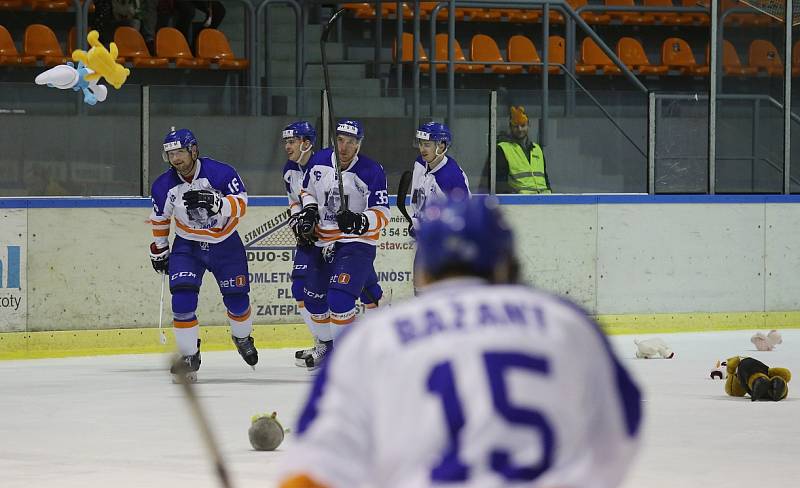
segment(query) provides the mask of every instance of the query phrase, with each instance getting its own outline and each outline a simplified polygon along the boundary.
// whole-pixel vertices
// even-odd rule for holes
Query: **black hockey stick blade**
[[[397,206],[401,213],[410,224],[413,222],[406,208],[406,198],[408,195],[411,185],[413,175],[411,171],[405,171],[401,176],[397,192]]]

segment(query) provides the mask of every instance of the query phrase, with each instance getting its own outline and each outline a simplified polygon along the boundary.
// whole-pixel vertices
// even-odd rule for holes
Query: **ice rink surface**
[[[132,355],[0,362],[0,485],[4,487],[202,488],[219,486],[179,385],[171,384],[165,355]],[[743,331],[673,334],[659,334],[677,354],[673,360],[633,360],[634,336],[613,336],[611,341],[644,390],[644,424],[642,449],[623,487],[627,488],[800,487],[800,391],[790,382],[788,399],[780,402],[758,402],[725,396],[723,382],[707,378],[716,360],[739,354],[756,357],[770,366],[783,366],[800,375],[800,330],[782,330],[784,342],[771,352],[757,352],[749,340],[755,330]],[[291,433],[277,452],[257,452],[250,448],[247,432],[252,414],[277,411],[285,426],[293,427],[312,375],[293,365],[293,350],[262,350],[257,372],[245,365],[235,351],[204,353],[197,388],[236,487],[274,487],[275,473],[292,441]]]

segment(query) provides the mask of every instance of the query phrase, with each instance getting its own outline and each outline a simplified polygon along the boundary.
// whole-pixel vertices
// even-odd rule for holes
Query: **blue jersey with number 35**
[[[387,487],[615,487],[621,482],[637,447],[641,420],[640,391],[613,353],[598,325],[576,306],[552,295],[518,285],[493,285],[471,278],[446,280],[428,287],[421,297],[367,316],[344,337],[317,377],[299,421],[296,438],[283,472],[284,486],[303,486],[304,478],[330,488],[365,486]]]

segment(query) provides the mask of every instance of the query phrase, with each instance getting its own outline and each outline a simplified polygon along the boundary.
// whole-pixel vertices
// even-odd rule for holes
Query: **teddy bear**
[[[776,330],[771,330],[768,334],[764,335],[762,332],[758,332],[751,337],[751,341],[756,347],[758,351],[772,351],[776,345],[782,343],[782,335]]]
[[[634,342],[637,347],[635,354],[636,358],[653,359],[660,358],[667,359],[671,359],[676,355],[667,344],[660,338],[654,338],[642,340],[634,339]]]
[[[780,401],[788,395],[788,384],[791,379],[791,373],[787,368],[777,367],[769,367],[759,360],[749,357],[734,356],[726,360],[727,378],[725,384],[725,392],[731,396],[742,397],[749,393],[752,401]]]

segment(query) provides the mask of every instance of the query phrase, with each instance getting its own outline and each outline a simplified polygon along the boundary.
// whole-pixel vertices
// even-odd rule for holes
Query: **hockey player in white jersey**
[[[199,291],[205,271],[210,271],[214,276],[226,306],[233,342],[245,362],[254,367],[259,358],[251,334],[253,322],[249,299],[249,271],[244,247],[237,231],[238,224],[247,211],[247,191],[236,169],[227,164],[199,155],[197,141],[193,133],[185,128],[169,132],[164,139],[163,158],[171,167],[154,181],[151,192],[153,208],[150,218],[154,240],[150,248],[150,257],[154,269],[169,276],[175,338],[181,356],[171,369],[172,375],[185,375],[192,382],[201,363],[198,319],[196,315]],[[170,223],[174,219],[176,233],[171,250],[169,244]]]
[[[407,487],[581,487],[604,488],[619,486],[637,448],[642,415],[639,389],[616,357],[599,326],[576,305],[548,293],[513,283],[517,273],[512,234],[493,198],[479,197],[426,208],[417,237],[424,294],[367,317],[343,337],[315,380],[298,422],[296,439],[281,474],[282,488]]]
[[[427,203],[441,203],[451,198],[462,199],[470,195],[468,178],[458,163],[453,157],[446,154],[452,143],[452,136],[450,130],[445,124],[434,122],[430,122],[420,125],[416,132],[416,141],[420,155],[414,160],[411,189],[412,224],[409,229],[412,237],[419,225],[419,218]]]
[[[288,224],[296,237],[297,243],[291,276],[292,284],[292,294],[297,303],[300,314],[315,340],[314,346],[296,351],[295,360],[297,365],[305,367],[307,358],[319,347],[322,342],[331,340],[330,327],[326,324],[317,324],[311,320],[310,314],[305,307],[303,292],[309,264],[320,251],[314,244],[314,240],[303,235],[299,228],[300,220],[298,216],[302,208],[300,197],[304,177],[310,165],[309,160],[314,153],[313,148],[316,141],[316,130],[308,121],[297,121],[286,126],[282,133],[282,138],[288,159],[283,168],[283,177],[289,203],[289,219]]]
[[[318,368],[326,351],[330,350],[337,335],[356,318],[356,299],[367,294],[376,305],[381,296],[380,287],[370,283],[375,275],[374,264],[377,243],[382,230],[389,222],[388,194],[385,172],[380,164],[359,152],[364,135],[360,122],[355,120],[340,120],[336,129],[336,156],[331,148],[321,150],[311,158],[301,194],[303,209],[298,216],[302,233],[307,239],[315,241],[321,252],[310,263],[304,291],[304,304],[316,324],[330,324],[333,336],[331,341],[324,341],[321,353],[315,351],[307,365],[310,369]],[[344,195],[340,197],[338,176],[336,171],[337,155],[340,166]]]

